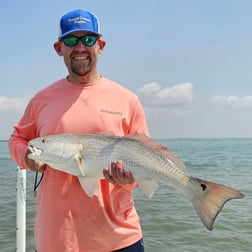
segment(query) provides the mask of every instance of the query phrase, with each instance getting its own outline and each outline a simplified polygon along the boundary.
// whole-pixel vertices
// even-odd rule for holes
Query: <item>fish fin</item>
[[[179,169],[184,170],[186,169],[186,167],[183,161],[175,154],[169,149],[166,147],[155,141],[149,137],[145,135],[136,133],[134,133],[124,136],[125,138],[140,142],[141,143],[146,146],[149,147],[158,152],[164,157],[169,160],[173,162]]]
[[[75,157],[76,162],[80,170],[82,175],[85,177],[86,176],[84,171],[82,167],[83,167],[83,160],[80,154],[77,154]]]
[[[78,177],[80,184],[85,192],[89,197],[93,197],[94,195],[98,196],[99,186],[99,180],[95,179],[89,179],[85,177]]]
[[[138,182],[139,186],[144,192],[146,196],[150,199],[158,188],[159,187],[158,183],[152,180],[146,180]]]
[[[86,135],[98,137],[98,136],[103,137],[112,137],[121,138],[118,136],[114,136],[116,135],[112,133],[114,132],[108,131],[104,131],[106,132],[95,132],[87,134]]]
[[[220,212],[224,206],[226,202],[232,199],[239,198],[243,198],[244,196],[241,192],[230,187],[225,186],[220,184],[213,183],[208,181],[197,179],[199,183],[200,184],[203,195],[201,193],[201,197],[197,196],[196,195],[193,199],[192,197],[192,202],[202,222],[206,227],[208,230],[212,230],[214,222],[217,216]]]

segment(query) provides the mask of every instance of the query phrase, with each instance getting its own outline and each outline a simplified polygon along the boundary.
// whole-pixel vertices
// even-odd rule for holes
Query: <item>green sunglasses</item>
[[[90,47],[94,45],[96,43],[97,39],[97,35],[87,35],[80,37],[78,37],[73,35],[69,35],[62,38],[62,39],[65,45],[69,47],[73,47],[77,45],[80,39],[84,46]]]

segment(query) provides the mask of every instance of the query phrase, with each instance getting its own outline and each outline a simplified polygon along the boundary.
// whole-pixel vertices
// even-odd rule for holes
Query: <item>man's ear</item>
[[[61,43],[63,42],[60,41],[58,41],[54,43],[54,48],[57,53],[59,56],[63,56],[63,54],[61,50]]]
[[[102,40],[103,39],[98,39],[99,51],[99,53],[103,53],[102,52],[106,44],[106,41]]]

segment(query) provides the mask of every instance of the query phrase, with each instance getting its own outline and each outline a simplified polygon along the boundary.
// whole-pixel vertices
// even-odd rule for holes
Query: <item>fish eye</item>
[[[44,143],[46,142],[46,138],[44,138],[41,140],[43,144]]]

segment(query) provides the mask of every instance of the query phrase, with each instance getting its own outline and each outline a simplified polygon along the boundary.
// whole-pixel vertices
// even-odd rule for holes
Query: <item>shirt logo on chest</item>
[[[122,112],[114,111],[106,109],[100,109],[100,112],[103,113],[114,115],[121,116],[124,114]]]

